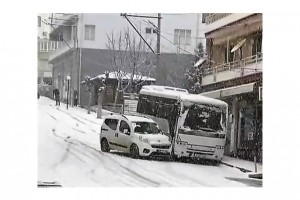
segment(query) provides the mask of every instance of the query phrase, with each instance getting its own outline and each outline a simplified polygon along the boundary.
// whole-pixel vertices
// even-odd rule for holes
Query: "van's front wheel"
[[[139,149],[137,145],[136,144],[132,144],[130,148],[130,152],[132,157],[134,158],[138,158],[140,156],[139,153]]]

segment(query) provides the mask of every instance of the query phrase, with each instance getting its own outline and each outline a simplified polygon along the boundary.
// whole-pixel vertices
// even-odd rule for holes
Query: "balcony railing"
[[[39,41],[38,42],[38,52],[47,52],[54,51],[61,47],[62,46],[62,42],[60,41],[53,41],[45,40],[41,40]]]
[[[231,14],[232,13],[213,13],[215,14],[211,14],[207,16],[206,15],[205,22],[207,24],[209,24],[214,22]]]
[[[231,62],[222,64],[211,68],[207,68],[203,70],[203,76],[205,76],[216,73],[220,72],[233,70],[238,68],[242,68],[241,69],[247,65],[253,64],[262,61],[263,57],[262,53],[259,53],[256,55],[245,58],[244,59]]]

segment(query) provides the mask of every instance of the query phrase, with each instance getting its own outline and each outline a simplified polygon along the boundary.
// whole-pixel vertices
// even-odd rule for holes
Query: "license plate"
[[[205,156],[201,154],[194,154],[195,157],[202,158]]]
[[[162,153],[167,153],[169,151],[165,150],[157,150],[157,152]]]

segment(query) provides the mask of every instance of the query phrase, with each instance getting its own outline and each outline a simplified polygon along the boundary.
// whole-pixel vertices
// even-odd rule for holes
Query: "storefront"
[[[229,115],[227,134],[226,139],[225,154],[227,155],[236,156],[243,159],[249,160],[253,160],[255,154],[258,162],[262,162],[262,102],[259,98],[259,90],[262,83],[262,76],[257,76],[254,80],[253,77],[244,77],[241,79],[229,82],[224,82],[214,85],[215,90],[208,91],[201,93],[202,95],[223,100],[228,103]],[[231,87],[224,87],[226,86],[230,86],[231,83]],[[233,83],[240,83],[238,85]]]

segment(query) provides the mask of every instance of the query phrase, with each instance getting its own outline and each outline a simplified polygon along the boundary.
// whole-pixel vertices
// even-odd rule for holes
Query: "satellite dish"
[[[244,39],[241,41],[236,45],[232,48],[231,53],[235,52],[237,49],[238,49],[245,43],[246,39]]]
[[[194,65],[194,67],[197,67],[201,65],[206,59],[207,58],[200,58]]]

